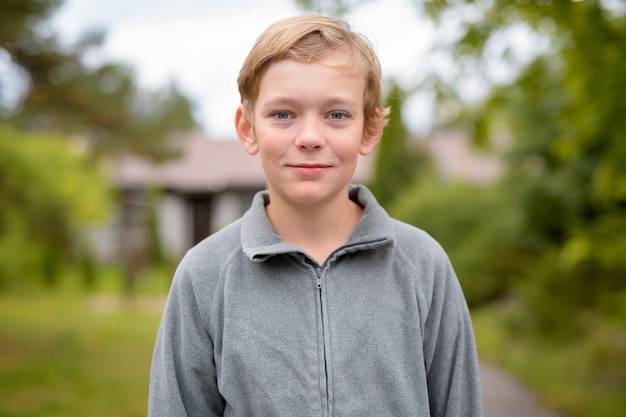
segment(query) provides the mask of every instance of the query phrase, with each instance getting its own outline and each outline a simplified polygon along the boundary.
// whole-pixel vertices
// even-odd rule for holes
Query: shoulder
[[[405,270],[411,271],[416,283],[416,288],[418,295],[429,309],[432,302],[437,299],[445,299],[447,294],[459,292],[459,285],[457,277],[448,255],[438,241],[425,231],[419,228],[397,220],[392,219],[396,235],[396,250]]]
[[[396,245],[398,249],[408,255],[412,259],[418,261],[425,261],[448,262],[448,257],[445,251],[438,241],[437,241],[427,232],[420,228],[392,218],[391,221],[394,228],[396,240]]]

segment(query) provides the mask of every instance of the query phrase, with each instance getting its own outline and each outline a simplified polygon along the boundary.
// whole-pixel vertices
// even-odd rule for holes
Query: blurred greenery
[[[379,202],[386,206],[405,191],[408,186],[424,172],[428,171],[430,161],[424,152],[419,152],[411,147],[411,135],[403,120],[402,105],[405,99],[406,94],[394,80],[393,80],[384,105],[389,111],[388,122],[380,142],[376,149],[375,168],[376,174],[369,185]]]
[[[155,298],[144,297],[125,302],[117,296],[99,297],[69,296],[49,293],[25,297],[0,295],[0,415],[8,417],[47,416],[109,416],[129,417],[146,415],[149,373],[153,346],[164,300],[163,296]]]
[[[157,91],[150,91],[138,88],[132,69],[120,63],[112,62],[95,63],[87,58],[101,45],[105,38],[104,32],[97,30],[85,33],[72,44],[62,44],[47,22],[63,1],[58,0],[21,0],[4,2],[0,6],[0,57],[5,53],[10,59],[13,69],[0,76],[0,99],[5,98],[20,85],[24,85],[24,92],[16,104],[8,105],[4,99],[0,101],[0,113],[10,124],[23,130],[53,131],[83,141],[91,155],[99,157],[122,151],[138,153],[157,158],[164,158],[175,155],[169,139],[173,133],[191,130],[196,124],[192,114],[193,104],[182,94],[174,83]]]
[[[0,226],[0,289],[27,284],[28,277],[42,277],[46,284],[54,284],[64,263],[89,255],[87,245],[74,246],[85,238],[85,228],[106,220],[110,209],[109,187],[102,173],[89,164],[87,160],[62,137],[52,134],[22,132],[0,123]]]
[[[174,156],[174,135],[194,128],[196,124],[192,114],[193,105],[173,83],[154,92],[138,88],[132,69],[123,64],[90,59],[103,42],[105,35],[101,30],[85,33],[71,44],[61,42],[48,22],[62,2],[58,0],[20,0],[0,3],[0,58],[6,71],[0,73],[0,220],[0,291],[43,284],[53,287],[68,265],[81,265],[81,281],[87,290],[96,283],[98,268],[90,238],[91,228],[102,225],[115,215],[114,204],[119,195],[113,192],[110,180],[103,175],[105,165],[119,154],[140,154],[157,160]]]
[[[0,266],[0,416],[143,416],[146,412],[150,359],[161,311],[173,272],[165,261],[137,271],[133,296],[128,293],[125,283],[128,273],[123,263],[102,264],[95,258],[89,235],[93,228],[106,223],[114,213],[116,195],[104,170],[111,158],[121,153],[141,154],[156,159],[174,156],[171,146],[174,134],[194,129],[193,105],[173,83],[157,91],[138,89],[131,67],[115,62],[96,62],[91,58],[105,38],[102,31],[88,32],[72,44],[62,44],[49,25],[49,20],[62,2],[58,0],[3,1],[0,5],[0,56],[4,69],[0,75]]]
[[[54,289],[42,288],[0,293],[0,416],[7,417],[48,416],[110,416],[129,417],[146,415],[150,364],[157,330],[173,271],[167,266],[154,266],[142,272],[135,295],[131,297],[123,295],[123,266],[108,266],[99,269],[99,278],[91,293],[87,296],[79,279],[81,273],[78,267],[67,268]]]
[[[547,404],[569,416],[582,417],[586,416],[621,417],[626,409],[626,391],[620,379],[623,375],[619,350],[625,341],[615,339],[615,327],[609,323],[598,323],[587,331],[579,340],[567,343],[540,335],[517,334],[514,326],[510,326],[510,320],[515,320],[516,308],[514,304],[503,303],[472,310],[472,316],[479,352],[483,360],[500,365],[516,376],[520,381],[533,388],[542,404]]]

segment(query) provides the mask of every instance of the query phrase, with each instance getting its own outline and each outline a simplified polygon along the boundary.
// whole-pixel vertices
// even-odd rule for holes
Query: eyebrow
[[[263,103],[263,107],[286,106],[297,104],[298,99],[284,96],[278,96],[269,99]],[[324,99],[324,104],[334,106],[345,106],[358,108],[358,104],[354,100],[341,97],[331,97]]]

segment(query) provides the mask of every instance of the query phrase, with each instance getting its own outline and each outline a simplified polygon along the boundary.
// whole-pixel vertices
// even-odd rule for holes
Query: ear
[[[369,155],[375,148],[380,141],[383,131],[384,125],[384,121],[380,109],[376,109],[376,117],[372,120],[368,121],[364,127],[363,131],[363,135],[361,143],[359,150],[359,154],[363,156]]]
[[[246,151],[251,155],[255,155],[259,150],[255,135],[253,126],[249,119],[246,115],[246,111],[241,104],[237,109],[235,117],[235,126],[237,135],[239,139],[243,145]]]

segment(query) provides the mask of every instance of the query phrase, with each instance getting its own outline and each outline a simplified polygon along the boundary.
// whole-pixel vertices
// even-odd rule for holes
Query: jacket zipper
[[[339,251],[348,248],[365,244],[369,244],[381,242],[390,238],[385,237],[383,238],[374,239],[367,242],[362,242],[345,245],[337,249],[329,255],[326,261],[321,266],[310,263],[314,268],[316,275],[316,280],[320,310],[321,327],[322,347],[324,370],[326,397],[326,416],[331,417],[331,401],[328,366],[328,355],[326,339],[327,339],[325,318],[324,313],[324,307],[322,285],[322,272],[325,268],[329,260]]]
[[[322,290],[322,281],[321,277],[322,271],[322,267],[316,267],[316,275],[318,294],[320,309],[321,327],[322,347],[324,370],[325,385],[326,395],[326,415],[329,416],[330,414],[330,402],[329,383],[327,355],[326,340],[324,309]]]

